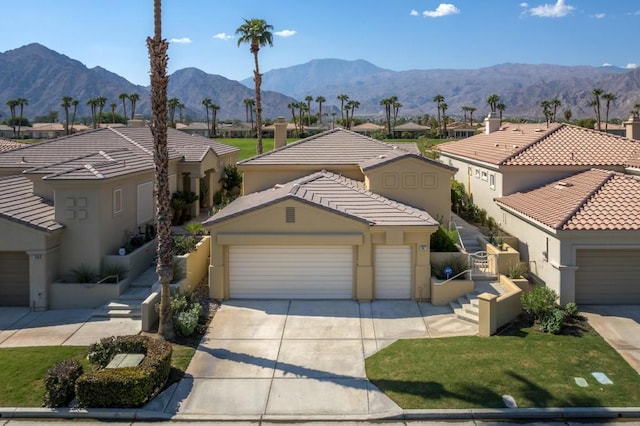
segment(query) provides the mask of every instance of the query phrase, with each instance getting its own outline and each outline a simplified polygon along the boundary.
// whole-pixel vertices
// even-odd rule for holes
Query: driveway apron
[[[255,301],[234,300],[221,306],[187,370],[187,377],[179,383],[165,411],[183,414],[204,414],[230,416],[237,418],[263,416],[276,419],[302,416],[390,416],[402,414],[402,410],[366,379],[364,359],[399,338],[410,337],[429,337],[430,333],[424,310],[432,323],[443,319],[435,317],[451,314],[451,310],[408,301],[361,303],[353,301],[303,301],[299,300]],[[457,334],[475,334],[477,330],[474,326],[459,324]]]

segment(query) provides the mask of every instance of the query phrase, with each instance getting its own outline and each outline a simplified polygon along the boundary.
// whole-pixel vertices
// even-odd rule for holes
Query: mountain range
[[[379,100],[396,95],[401,105],[400,116],[417,116],[437,113],[433,98],[437,94],[443,95],[448,106],[447,114],[461,117],[463,105],[478,108],[475,117],[480,118],[488,112],[486,98],[495,92],[506,106],[505,116],[542,118],[540,102],[557,97],[563,103],[559,110],[570,109],[574,118],[594,116],[590,105],[592,88],[598,87],[617,96],[610,109],[610,117],[625,119],[635,104],[640,103],[640,69],[629,70],[612,67],[506,64],[470,70],[441,69],[394,71],[380,68],[364,60],[317,59],[304,64],[269,71],[263,74],[263,108],[266,119],[292,115],[287,104],[303,100],[307,96],[327,98],[322,111],[339,113],[338,94],[345,94],[361,103],[355,115],[383,118],[384,111]],[[105,96],[108,104],[117,103],[119,113],[122,109],[119,93],[138,93],[140,97],[135,112],[150,115],[149,87],[132,84],[124,78],[101,67],[88,68],[80,62],[38,44],[32,44],[0,53],[0,113],[4,118],[9,115],[7,100],[20,97],[28,99],[24,116],[33,117],[57,110],[62,115],[61,100],[64,95],[79,99],[78,116],[91,115],[86,103],[91,97]],[[253,82],[251,78],[239,82],[217,75],[208,74],[196,68],[186,68],[174,72],[169,79],[168,96],[178,98],[185,106],[183,114],[193,120],[204,120],[205,114],[202,99],[209,98],[220,107],[218,119],[245,119],[244,99],[253,97]],[[317,104],[312,102],[312,112],[317,111]]]

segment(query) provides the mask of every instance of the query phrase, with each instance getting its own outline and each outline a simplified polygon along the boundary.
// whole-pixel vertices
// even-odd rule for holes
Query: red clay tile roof
[[[640,177],[598,169],[592,169],[526,192],[518,193],[496,199],[496,202],[556,230],[640,230]]]
[[[7,151],[22,147],[27,146],[27,144],[22,143],[8,139],[4,139],[0,138],[0,152]]]
[[[443,153],[482,161],[498,165],[521,166],[601,166],[622,165],[640,152],[640,142],[606,133],[567,124],[551,124],[548,129],[542,124],[517,124],[507,123],[500,130],[489,134],[482,134],[461,140],[442,144],[435,147]]]

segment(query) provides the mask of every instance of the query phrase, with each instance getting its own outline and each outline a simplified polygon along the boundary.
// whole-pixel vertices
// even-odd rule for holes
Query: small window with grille
[[[285,219],[286,223],[295,223],[295,207],[286,207],[285,215]]]

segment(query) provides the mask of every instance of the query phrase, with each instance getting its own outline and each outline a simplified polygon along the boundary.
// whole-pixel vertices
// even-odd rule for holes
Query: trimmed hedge
[[[90,349],[89,360],[93,354],[99,353],[92,362],[96,362],[103,367],[117,353],[142,353],[146,355],[140,365],[136,367],[109,369],[103,369],[82,375],[76,382],[76,396],[80,405],[84,407],[109,408],[133,408],[142,406],[158,391],[162,388],[168,378],[171,366],[172,345],[166,341],[143,336],[122,336],[103,339]]]
[[[43,401],[43,406],[48,407],[60,407],[68,405],[73,399],[75,394],[74,392],[76,380],[80,377],[83,371],[82,365],[76,360],[68,359],[59,362],[55,364],[49,369],[45,378],[45,395]]]

